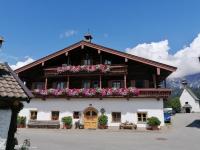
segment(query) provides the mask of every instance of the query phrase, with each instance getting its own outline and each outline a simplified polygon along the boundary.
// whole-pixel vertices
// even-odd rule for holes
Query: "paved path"
[[[177,114],[173,119],[173,126],[168,128],[161,131],[148,131],[146,132],[142,131],[120,130],[60,130],[30,129],[20,129],[17,135],[20,143],[27,138],[31,139],[31,144],[41,150],[95,150],[200,150],[200,113],[198,114]]]

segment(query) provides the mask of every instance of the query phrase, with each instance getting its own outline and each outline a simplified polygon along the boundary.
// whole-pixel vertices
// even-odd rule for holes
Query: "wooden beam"
[[[99,83],[100,87],[101,90],[102,87],[102,76],[100,75]]]
[[[98,50],[98,54],[101,54],[101,50]]]
[[[126,79],[127,81],[126,74],[124,74],[124,75],[124,88],[127,88],[127,82]]]
[[[44,66],[44,62],[42,62],[42,66]]]
[[[68,52],[66,52],[65,55],[68,56]]]
[[[154,74],[152,75],[153,79],[154,88],[157,88],[156,75]]]
[[[82,43],[81,48],[82,49],[84,49],[84,45]]]
[[[125,62],[128,62],[128,58],[125,58]]]
[[[160,75],[160,68],[157,68],[157,75]]]
[[[47,90],[48,80],[46,76],[45,81],[45,90]]]
[[[67,76],[67,89],[69,89],[69,76]]]

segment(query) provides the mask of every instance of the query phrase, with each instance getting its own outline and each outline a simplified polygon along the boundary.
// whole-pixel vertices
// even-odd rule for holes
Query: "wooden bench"
[[[28,128],[44,128],[59,129],[60,127],[60,121],[54,120],[49,121],[43,120],[29,120],[28,124],[27,125]]]

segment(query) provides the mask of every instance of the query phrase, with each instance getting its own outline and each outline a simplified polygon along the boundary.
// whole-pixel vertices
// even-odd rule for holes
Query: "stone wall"
[[[0,109],[0,150],[5,150],[7,135],[8,137],[8,132],[10,124],[11,117],[11,113],[12,114],[10,109],[6,109],[4,110]]]

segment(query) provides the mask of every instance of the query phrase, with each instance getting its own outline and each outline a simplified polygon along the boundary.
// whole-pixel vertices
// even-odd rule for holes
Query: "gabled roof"
[[[7,63],[4,64],[0,63],[0,100],[13,100],[17,99],[21,101],[29,101],[33,96],[32,94],[26,87],[18,77],[12,70],[8,65]]]
[[[200,101],[200,99],[196,96],[192,90],[192,89],[187,86],[185,88],[186,90],[192,97],[194,99],[197,101]]]
[[[55,57],[66,53],[74,49],[79,47],[84,46],[90,47],[101,51],[109,53],[122,57],[139,62],[156,67],[173,72],[176,71],[177,68],[172,66],[161,63],[151,60],[140,57],[123,52],[109,48],[99,45],[89,42],[84,41],[80,41],[68,47],[58,51],[54,53],[44,57],[27,65],[15,70],[16,73],[19,73],[37,65],[49,60]]]

